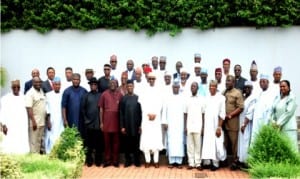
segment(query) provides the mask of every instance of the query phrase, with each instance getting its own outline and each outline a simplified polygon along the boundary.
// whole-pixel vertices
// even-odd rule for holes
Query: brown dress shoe
[[[195,167],[189,166],[188,165],[187,169],[190,170],[194,168]]]
[[[197,170],[202,171],[204,169],[200,166],[196,167]]]
[[[172,169],[174,167],[173,164],[169,164],[168,167],[168,168]]]
[[[154,166],[155,168],[159,168],[159,163],[155,163]]]
[[[145,163],[145,168],[149,168],[150,167],[150,163]]]

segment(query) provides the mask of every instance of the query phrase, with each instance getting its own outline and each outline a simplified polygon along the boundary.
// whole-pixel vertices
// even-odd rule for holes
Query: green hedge
[[[162,0],[158,1],[146,0],[137,0],[133,1],[127,0],[66,0],[62,1],[56,0],[25,0],[2,0],[1,5],[1,32],[7,32],[13,29],[35,29],[43,33],[47,32],[53,29],[79,29],[85,31],[99,28],[114,29],[131,29],[135,31],[139,31],[143,29],[147,29],[147,34],[152,35],[157,32],[169,31],[170,35],[174,35],[181,31],[181,28],[191,27],[202,29],[202,30],[219,27],[238,26],[250,26],[259,28],[269,26],[283,26],[300,25],[300,0],[244,0],[205,0],[201,1],[189,0]]]

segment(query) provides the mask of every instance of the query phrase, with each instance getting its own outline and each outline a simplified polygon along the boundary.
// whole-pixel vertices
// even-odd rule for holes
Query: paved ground
[[[115,179],[119,178],[126,179],[134,179],[153,178],[158,179],[167,178],[178,179],[182,178],[186,179],[191,178],[225,178],[223,179],[230,178],[249,178],[248,173],[239,170],[235,171],[232,171],[227,168],[222,168],[218,170],[213,172],[207,169],[203,170],[204,171],[199,171],[195,169],[191,170],[187,170],[186,167],[179,169],[176,168],[170,169],[165,165],[160,166],[159,168],[155,168],[152,166],[149,168],[132,166],[125,169],[122,164],[120,167],[116,168],[112,166],[106,168],[93,166],[91,167],[84,166],[83,168],[82,179],[90,179],[97,178],[97,179],[101,178],[110,179],[114,178]]]

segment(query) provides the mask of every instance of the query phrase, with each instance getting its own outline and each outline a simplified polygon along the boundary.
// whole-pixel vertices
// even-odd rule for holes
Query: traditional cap
[[[148,73],[152,72],[152,70],[149,66],[145,66],[144,69],[144,73]]]
[[[260,76],[260,80],[261,79],[269,80],[269,76],[265,74],[261,74]]]
[[[201,54],[199,53],[195,53],[194,56],[194,58],[201,58]]]
[[[88,84],[98,84],[98,80],[94,77],[93,77],[89,80]]]
[[[208,74],[208,70],[206,68],[202,68],[200,74]]]
[[[223,63],[228,62],[230,63],[231,62],[230,59],[226,58],[223,60]]]
[[[148,75],[148,77],[152,77],[156,78],[156,76],[154,72],[150,72]]]
[[[178,79],[175,79],[173,82],[173,86],[180,86],[180,83]]]
[[[219,72],[222,73],[222,68],[216,68],[215,71],[215,73]]]
[[[164,76],[172,76],[172,74],[170,72],[166,71],[165,70]]]
[[[127,80],[127,84],[134,84],[134,80]]]
[[[282,72],[282,68],[283,67],[279,66],[274,68],[274,72]]]
[[[61,80],[59,77],[53,77],[55,78],[51,81],[54,83],[58,83],[62,81]]]
[[[253,85],[251,81],[245,81],[244,86],[253,86]]]
[[[16,80],[18,79],[11,81],[11,85],[14,86],[15,85],[20,86],[20,80]]]
[[[194,63],[194,68],[201,68],[200,63]]]
[[[158,61],[158,57],[156,56],[154,56],[150,59],[153,61]]]
[[[93,73],[95,71],[93,69],[89,69],[89,68],[85,70],[85,73]]]
[[[162,61],[166,61],[166,56],[160,56],[160,59],[158,60]]]
[[[188,73],[188,71],[184,68],[183,67],[180,69],[180,73]]]
[[[115,76],[111,76],[110,80],[117,81],[117,78]]]
[[[255,60],[253,60],[251,64],[251,65],[250,69],[253,70],[257,70],[257,66]]]

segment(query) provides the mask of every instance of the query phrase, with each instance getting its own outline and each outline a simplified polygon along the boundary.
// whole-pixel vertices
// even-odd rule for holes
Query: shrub
[[[0,153],[0,178],[22,178],[23,176],[20,169],[20,166],[16,160],[15,160],[11,157],[2,153]]]
[[[251,176],[256,177],[296,177],[300,176],[300,157],[298,152],[294,150],[290,140],[277,129],[267,125],[262,127],[255,139],[252,146],[250,147],[249,152],[248,163],[250,167],[249,171]]]
[[[85,159],[85,154],[83,146],[83,142],[77,129],[75,128],[66,128],[62,133],[60,137],[54,145],[52,151],[51,149],[50,158],[59,159],[63,161],[71,161],[75,163],[77,167],[76,171],[76,175],[79,176],[81,175],[82,167],[84,163]]]

